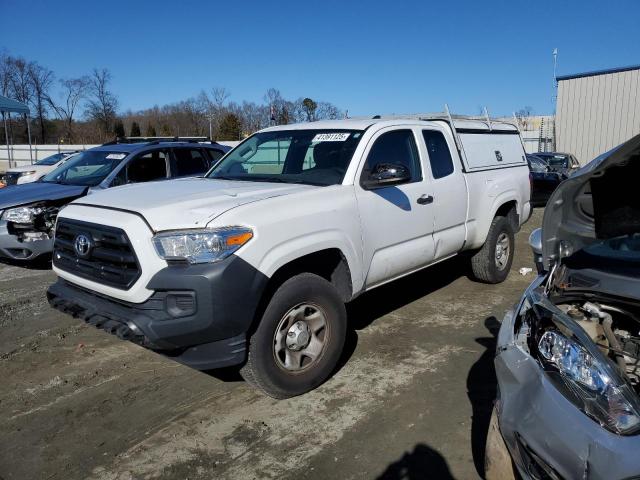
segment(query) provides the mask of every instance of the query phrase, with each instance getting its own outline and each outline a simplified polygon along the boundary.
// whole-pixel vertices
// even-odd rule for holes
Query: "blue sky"
[[[178,101],[215,86],[226,86],[235,101],[249,100],[260,102],[267,88],[277,87],[286,98],[308,97],[329,101],[355,115],[440,111],[445,101],[457,113],[475,114],[485,104],[493,115],[508,115],[528,104],[539,115],[553,112],[552,50],[559,48],[558,75],[640,63],[639,0],[581,1],[423,1],[316,2],[190,1],[66,1],[0,0],[0,49],[46,64],[60,78],[79,76],[98,66],[110,69],[122,109],[137,109]]]

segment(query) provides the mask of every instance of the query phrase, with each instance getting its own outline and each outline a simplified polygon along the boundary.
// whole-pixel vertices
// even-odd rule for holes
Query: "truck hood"
[[[84,186],[64,185],[52,183],[36,182],[10,186],[0,189],[0,210],[13,207],[45,201],[55,201],[67,198],[72,199],[85,194],[88,188]]]
[[[204,227],[209,222],[223,213],[238,206],[265,199],[322,187],[304,185],[241,181],[216,180],[203,178],[184,179],[136,184],[113,188],[95,193],[73,203],[108,208],[113,208],[136,212],[144,217],[154,231]]]
[[[640,196],[637,192],[640,175],[640,134],[628,141],[603,154],[575,172],[557,188],[548,201],[543,218],[542,233],[542,250],[544,267],[548,270],[561,259],[570,255],[595,242],[640,232]]]

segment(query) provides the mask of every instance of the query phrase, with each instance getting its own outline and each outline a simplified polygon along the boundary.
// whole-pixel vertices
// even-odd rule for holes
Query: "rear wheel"
[[[494,406],[492,413],[487,438],[485,450],[485,461],[484,466],[485,480],[514,480],[519,478],[508,450],[500,431],[498,421],[496,410]]]
[[[283,283],[277,290],[268,304],[256,330],[249,340],[248,361],[240,371],[246,381],[259,388],[273,398],[287,398],[305,393],[317,387],[327,379],[334,369],[341,355],[346,335],[346,309],[338,293],[331,283],[314,274],[304,273],[295,276]]]
[[[472,257],[471,262],[472,270],[475,278],[480,281],[488,283],[501,283],[506,279],[510,270],[512,264],[514,252],[514,233],[512,224],[506,217],[496,216],[493,220],[488,233],[486,241],[482,248]]]

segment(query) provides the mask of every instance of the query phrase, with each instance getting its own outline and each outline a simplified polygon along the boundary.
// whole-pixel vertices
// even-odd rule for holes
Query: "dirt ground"
[[[516,255],[510,276],[503,285],[484,285],[469,281],[466,261],[452,259],[361,296],[348,307],[352,330],[340,368],[326,384],[307,395],[284,401],[275,401],[250,388],[232,371],[205,373],[195,371],[86,325],[49,308],[44,292],[56,276],[44,265],[27,268],[0,263],[0,478],[5,479],[161,479],[260,478],[353,479],[478,478],[482,467],[485,436],[495,389],[495,376],[492,363],[499,320],[516,301],[535,274],[519,275],[520,267],[534,267],[527,241],[529,233],[541,223],[542,211],[538,209],[517,237]]]

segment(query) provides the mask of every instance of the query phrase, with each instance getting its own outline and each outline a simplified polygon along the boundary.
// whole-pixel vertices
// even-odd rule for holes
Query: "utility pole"
[[[552,101],[554,106],[553,111],[555,116],[555,111],[556,107],[555,106],[557,99],[557,74],[556,76],[557,68],[557,64],[558,50],[556,47],[553,51],[553,90]]]

